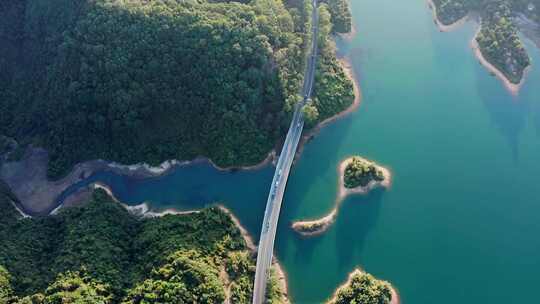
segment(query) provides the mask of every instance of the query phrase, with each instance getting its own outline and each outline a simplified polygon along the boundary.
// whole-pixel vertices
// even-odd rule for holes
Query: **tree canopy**
[[[169,215],[158,218],[144,219],[131,214],[101,190],[96,190],[91,201],[82,206],[63,209],[56,215],[41,218],[19,219],[5,192],[0,192],[0,208],[7,211],[6,215],[0,218],[0,282],[0,300],[7,299],[1,303],[32,304],[81,303],[87,304],[150,303],[222,303],[227,296],[235,303],[247,303],[251,302],[255,264],[254,255],[248,250],[240,232],[229,216],[219,208],[211,207],[189,215]],[[268,297],[275,303],[281,303],[282,293],[274,277],[270,283]]]
[[[384,178],[382,171],[373,163],[363,159],[359,157],[352,157],[345,167],[344,176],[344,186],[347,188],[354,188],[360,186],[365,187],[370,181],[382,181]]]
[[[351,274],[348,282],[336,292],[335,298],[327,304],[389,304],[392,298],[391,289],[389,283],[375,279],[372,275],[358,270],[356,270]]]
[[[514,16],[519,13],[523,13],[538,21],[538,12],[536,8],[540,6],[540,1],[504,0],[433,0],[434,4],[436,5],[438,18],[444,24],[451,24],[464,17],[471,11],[475,11],[479,13],[482,19],[480,32],[476,38],[483,56],[503,73],[510,82],[517,84],[522,80],[525,70],[531,63],[530,59],[517,33],[518,29],[513,20]]]
[[[0,16],[9,21],[0,23],[0,33],[5,32],[9,45],[0,54],[2,64],[1,105],[0,133],[14,137],[22,142],[43,145],[52,154],[48,172],[52,178],[62,175],[75,163],[83,160],[101,158],[127,163],[146,162],[156,164],[168,159],[190,159],[200,155],[207,156],[220,166],[251,164],[261,161],[282,134],[289,115],[284,107],[286,98],[298,92],[304,66],[304,13],[301,7],[287,7],[279,0],[255,0],[245,4],[236,2],[174,1],[143,1],[81,0],[33,1],[7,0],[1,4]]]

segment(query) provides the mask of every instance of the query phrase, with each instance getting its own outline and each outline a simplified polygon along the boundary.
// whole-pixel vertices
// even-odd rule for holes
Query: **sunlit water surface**
[[[404,304],[533,303],[537,301],[535,294],[540,282],[540,134],[540,52],[527,40],[527,47],[535,64],[518,98],[512,96],[477,62],[468,46],[477,26],[472,22],[452,33],[440,33],[433,24],[430,12],[425,1],[352,0],[352,9],[357,33],[350,42],[338,41],[340,54],[350,56],[363,93],[362,105],[355,113],[328,126],[308,145],[292,171],[282,209],[276,243],[276,254],[287,272],[292,300],[296,303],[320,303],[327,299],[353,268],[359,267],[396,285]],[[133,204],[148,201],[156,208],[196,209],[219,200],[230,208],[253,235],[258,236],[273,170],[271,166],[258,171],[229,173],[216,171],[208,165],[199,163],[180,168],[166,176],[143,180],[132,179],[105,172],[93,176],[88,182],[98,180],[108,183],[120,199]],[[322,216],[333,207],[337,178],[336,167],[341,159],[357,153],[392,169],[394,181],[389,191],[347,198],[333,227],[324,235],[308,239],[299,237],[290,227],[291,221]]]

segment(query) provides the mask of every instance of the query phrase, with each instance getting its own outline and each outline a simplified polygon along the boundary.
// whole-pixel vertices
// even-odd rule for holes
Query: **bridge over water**
[[[313,0],[312,21],[312,41],[310,53],[304,77],[302,92],[303,98],[301,102],[296,105],[292,120],[280,155],[277,163],[268,198],[265,211],[258,248],[256,270],[253,293],[253,304],[260,304],[264,303],[267,281],[270,267],[272,262],[273,250],[277,226],[282,202],[288,178],[304,126],[304,120],[302,108],[311,96],[314,82],[317,55],[318,39],[318,17],[317,0]]]

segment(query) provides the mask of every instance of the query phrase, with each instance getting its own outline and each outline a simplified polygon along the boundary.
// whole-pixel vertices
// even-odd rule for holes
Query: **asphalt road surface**
[[[312,40],[311,51],[306,69],[302,91],[303,100],[296,105],[292,120],[278,161],[270,189],[264,216],[258,250],[255,279],[253,293],[253,304],[260,304],[264,303],[268,276],[270,267],[272,262],[274,242],[282,202],[289,174],[303,130],[304,124],[304,120],[302,108],[307,101],[311,96],[313,87],[316,65],[318,41],[318,17],[317,0],[313,0],[312,23]]]

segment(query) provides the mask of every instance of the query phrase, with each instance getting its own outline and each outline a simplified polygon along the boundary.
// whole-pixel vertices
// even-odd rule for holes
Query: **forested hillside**
[[[91,201],[83,207],[76,207],[63,210],[58,215],[32,219],[20,219],[6,197],[5,192],[0,193],[0,208],[7,212],[0,219],[0,299],[3,303],[220,303],[228,296],[233,303],[250,303],[255,268],[254,257],[247,248],[241,234],[228,215],[217,208],[210,208],[194,214],[178,216],[173,215],[152,219],[140,219],[130,214],[119,204],[113,201],[103,191],[98,190]],[[269,296],[276,304],[281,302],[281,293],[274,278],[270,283]]]
[[[15,137],[21,142],[32,142],[46,147],[51,153],[50,176],[58,177],[77,161],[95,158],[111,159],[126,163],[145,161],[155,164],[170,158],[189,159],[199,155],[208,156],[220,166],[252,164],[264,158],[283,131],[288,115],[285,101],[298,92],[304,67],[304,3],[291,4],[288,10],[280,0],[255,0],[248,4],[187,1],[38,0],[34,1],[2,0],[0,15],[1,39],[9,46],[2,49],[2,76],[0,133]]]
[[[339,0],[332,0],[329,5],[321,4],[319,8],[320,33],[319,42],[319,57],[317,62],[317,66],[314,91],[315,95],[313,100],[313,104],[317,110],[318,114],[317,122],[321,121],[337,114],[345,110],[352,105],[355,97],[352,80],[345,74],[342,66],[336,58],[336,53],[335,44],[332,38],[331,34],[345,30],[345,33],[351,30],[351,19],[342,20],[342,18],[340,23],[335,24],[334,12],[332,8],[332,2],[339,2]],[[344,11],[348,12],[348,3],[344,0],[341,1],[345,7]]]
[[[531,64],[530,59],[517,33],[518,29],[513,20],[517,14],[523,14],[534,20],[539,21],[540,0],[529,1],[521,0],[432,0],[436,6],[438,18],[445,25],[451,24],[466,16],[471,11],[476,12],[482,17],[481,30],[476,40],[484,57],[501,71],[508,79],[511,83],[518,84],[522,80],[525,69]]]
[[[197,156],[206,156],[222,167],[255,164],[262,160],[284,134],[302,81],[309,34],[311,5],[309,1],[256,0],[239,2],[159,0],[154,1],[132,0],[4,0],[0,5],[0,104],[0,134],[14,138],[23,146],[30,144],[45,147],[50,153],[49,176],[57,179],[78,162],[98,158],[129,164],[143,161],[155,165],[167,159],[191,159]],[[341,96],[352,94],[352,87],[339,83],[319,89],[321,118],[343,109]],[[328,0],[334,32],[350,31],[350,13],[345,0]],[[332,50],[323,50],[323,62],[318,71],[332,82],[335,77],[343,78]]]

